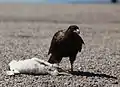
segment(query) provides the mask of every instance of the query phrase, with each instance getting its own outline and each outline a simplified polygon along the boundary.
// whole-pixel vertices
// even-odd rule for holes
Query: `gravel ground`
[[[0,4],[0,21],[1,19],[0,26],[0,87],[120,87],[120,30],[120,5],[109,5],[105,4],[101,5],[59,5],[20,5],[16,5]],[[47,61],[48,59],[47,53],[48,51],[53,34],[58,30],[67,28],[71,24],[76,24],[81,27],[81,35],[85,42],[85,46],[83,48],[82,52],[78,54],[76,60],[74,64],[74,73],[68,76],[64,75],[57,76],[43,75],[26,75],[22,74],[13,76],[7,76],[6,71],[8,68],[8,63],[14,59],[18,60],[31,58],[36,57],[43,59]],[[68,58],[63,58],[59,66],[65,70],[70,69],[70,64]]]

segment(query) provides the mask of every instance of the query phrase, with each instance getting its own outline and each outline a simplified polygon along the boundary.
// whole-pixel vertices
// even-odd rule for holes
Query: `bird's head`
[[[75,32],[74,33],[80,34],[80,30],[78,26],[74,25],[70,25],[67,31],[67,32],[71,33]]]

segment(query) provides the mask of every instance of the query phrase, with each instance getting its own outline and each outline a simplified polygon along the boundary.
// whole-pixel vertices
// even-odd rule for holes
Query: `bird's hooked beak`
[[[78,29],[74,30],[75,33],[80,34],[80,30]]]

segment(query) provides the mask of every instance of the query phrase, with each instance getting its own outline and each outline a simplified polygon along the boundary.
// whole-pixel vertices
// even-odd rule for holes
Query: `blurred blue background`
[[[0,0],[1,3],[110,3],[111,0]],[[120,2],[120,0],[117,1]]]

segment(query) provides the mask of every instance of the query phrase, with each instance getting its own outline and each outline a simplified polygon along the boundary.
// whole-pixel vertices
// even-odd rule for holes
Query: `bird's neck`
[[[73,32],[66,31],[65,34],[67,36],[73,36]]]

